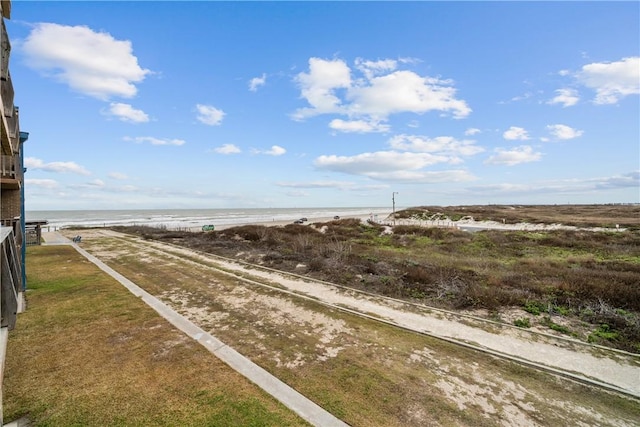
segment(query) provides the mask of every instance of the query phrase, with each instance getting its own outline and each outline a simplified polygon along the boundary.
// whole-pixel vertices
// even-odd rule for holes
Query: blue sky
[[[10,69],[20,112],[21,130],[31,133],[25,148],[27,210],[78,209],[311,207],[388,206],[395,192],[396,206],[488,204],[640,203],[640,4],[636,2],[48,2],[14,1],[7,28],[12,44]]]

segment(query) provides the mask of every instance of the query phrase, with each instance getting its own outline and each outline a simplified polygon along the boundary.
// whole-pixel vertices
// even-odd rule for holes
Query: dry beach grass
[[[471,233],[452,228],[396,225],[393,229],[376,224],[365,224],[358,219],[316,222],[311,225],[292,224],[281,227],[246,225],[210,233],[192,233],[143,228],[130,228],[126,231],[204,251],[237,258],[284,270],[300,272],[309,276],[350,287],[454,310],[467,310],[497,320],[507,320],[584,340],[633,352],[640,352],[640,207],[631,205],[604,206],[573,206],[416,208],[398,212],[398,218],[439,216],[457,219],[482,212],[482,220],[521,222],[540,217],[535,223],[557,224],[572,217],[572,223],[581,227],[608,227],[609,231],[595,232],[588,229],[495,230]],[[617,231],[615,224],[628,230]]]

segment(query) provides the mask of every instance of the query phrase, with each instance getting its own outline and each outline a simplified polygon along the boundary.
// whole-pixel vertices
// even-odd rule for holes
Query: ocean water
[[[25,217],[27,221],[48,221],[47,227],[54,229],[76,226],[83,227],[105,227],[117,225],[132,225],[163,226],[169,229],[196,228],[211,224],[215,226],[270,222],[275,221],[291,221],[304,217],[311,219],[337,216],[372,216],[376,218],[384,218],[392,212],[389,208],[371,207],[361,208],[284,208],[262,209],[175,209],[145,210],[84,210],[26,211]]]

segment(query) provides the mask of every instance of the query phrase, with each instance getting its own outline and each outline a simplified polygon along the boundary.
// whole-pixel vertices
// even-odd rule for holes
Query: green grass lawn
[[[36,426],[204,426],[299,426],[308,424],[175,328],[114,280],[68,246],[30,247],[27,252],[27,311],[19,315],[16,328],[10,332],[4,382],[4,422],[26,417]]]

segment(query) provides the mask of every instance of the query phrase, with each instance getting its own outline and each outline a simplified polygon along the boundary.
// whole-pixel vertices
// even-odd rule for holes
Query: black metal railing
[[[20,262],[20,257],[18,253],[12,228],[8,227],[1,227],[0,230],[1,243],[0,241],[1,275],[0,298],[0,327],[5,327],[11,330],[15,327],[18,307],[18,295],[22,288],[22,268]]]

